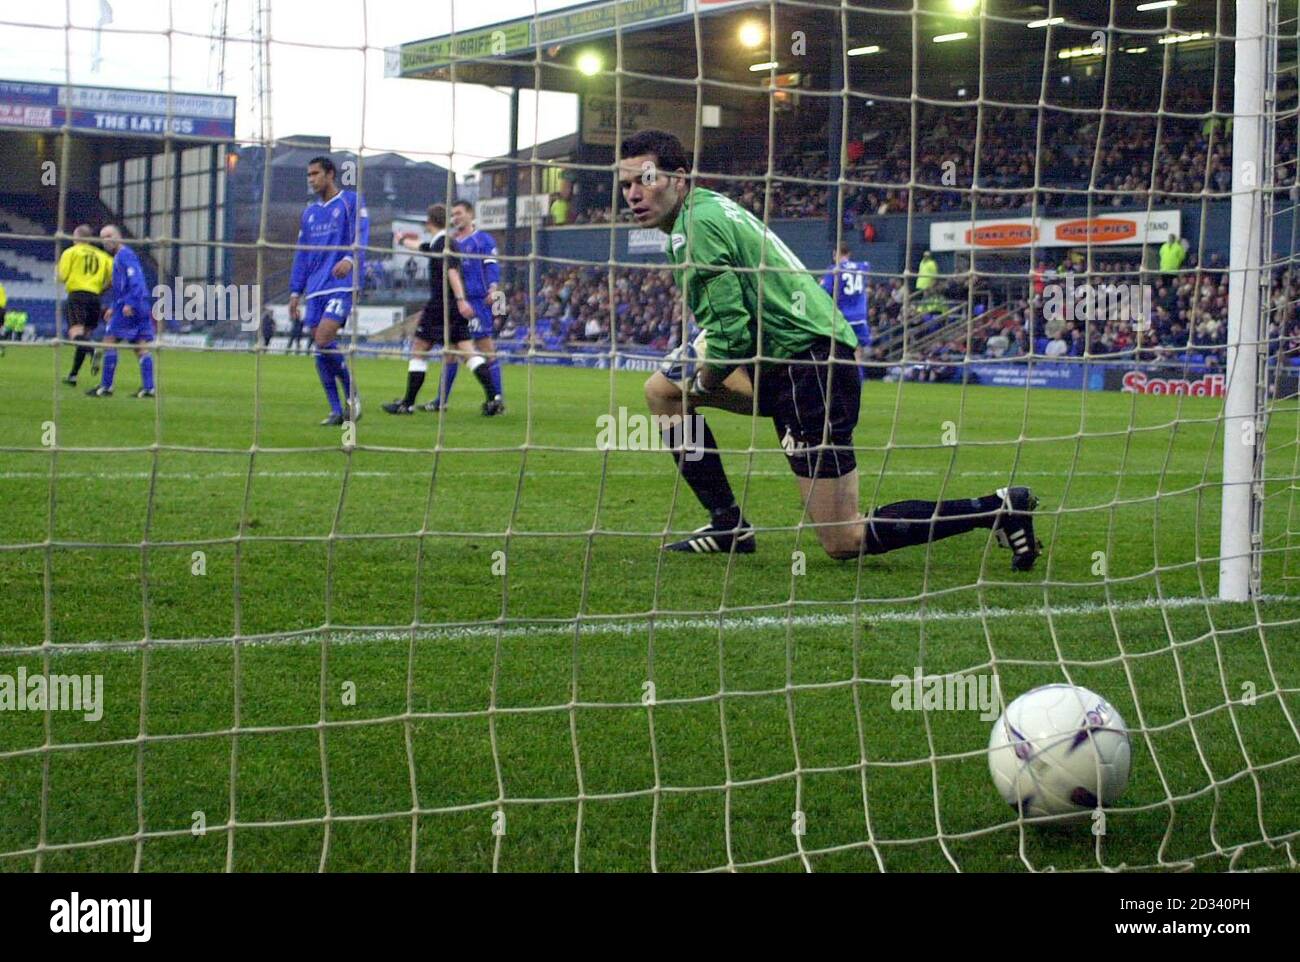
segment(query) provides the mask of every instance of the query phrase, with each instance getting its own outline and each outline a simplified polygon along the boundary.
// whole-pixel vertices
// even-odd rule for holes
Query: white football
[[[1102,697],[1083,687],[1054,683],[1033,689],[1012,701],[994,724],[989,743],[989,765],[994,784],[1005,801],[1026,818],[1087,812],[1114,803],[1126,787],[1130,775],[1131,749],[1127,728],[1120,713]]]

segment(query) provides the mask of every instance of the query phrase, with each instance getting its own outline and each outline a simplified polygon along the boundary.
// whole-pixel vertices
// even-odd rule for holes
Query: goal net
[[[1250,0],[1022,7],[986,0],[641,0],[425,5],[369,0],[329,14],[294,0],[153,1],[5,12],[12,76],[0,81],[0,280],[8,294],[0,442],[0,869],[17,871],[574,870],[1030,871],[1296,868],[1300,751],[1300,275],[1296,4]],[[646,406],[647,379],[692,341],[708,298],[683,297],[676,236],[636,220],[617,166],[625,138],[651,128],[677,136],[689,159],[689,183],[762,239],[757,263],[712,262],[713,277],[757,292],[749,372],[795,378],[780,345],[781,290],[810,291],[820,311],[866,309],[856,365],[834,364],[811,431],[829,431],[835,378],[863,378],[852,436],[861,511],[899,502],[948,502],[1031,488],[1041,555],[1018,571],[985,513],[961,536],[836,561],[791,469],[795,441],[760,416],[703,408],[740,511],[753,528],[754,551],[664,550],[710,520]],[[1017,695],[1056,682],[1097,691],[1126,721],[1133,763],[1125,792],[1044,826],[1001,798],[989,774],[989,730]],[[113,322],[74,334],[78,299],[57,269],[85,224],[114,257]],[[124,265],[108,224],[139,257],[156,336],[132,343]],[[347,255],[331,309],[294,255],[310,246]],[[417,319],[445,267],[458,265],[429,349]],[[447,230],[459,260],[417,247]],[[458,341],[472,340],[448,393],[446,372]],[[347,318],[335,341],[321,334],[332,311]],[[114,365],[114,395],[87,396]]]

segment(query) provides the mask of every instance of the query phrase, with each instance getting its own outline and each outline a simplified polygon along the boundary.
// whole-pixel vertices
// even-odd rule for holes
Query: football
[[[1031,818],[1087,812],[1112,803],[1123,793],[1130,775],[1131,751],[1128,732],[1122,716],[1104,698],[1086,688],[1065,684],[1051,684],[1030,690],[1013,700],[994,724],[989,743],[989,767],[994,784],[1004,800],[1019,813]]]

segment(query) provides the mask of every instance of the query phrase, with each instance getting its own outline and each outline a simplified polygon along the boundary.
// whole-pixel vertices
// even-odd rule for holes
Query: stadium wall
[[[1160,395],[1223,398],[1227,382],[1221,366],[1203,356],[1162,362],[1133,361],[1055,360],[1037,357],[996,360],[978,359],[952,364],[922,361],[876,367],[876,377],[917,379],[915,373],[930,368],[946,371],[938,383],[965,383],[978,386],[1081,391],[1110,391],[1152,396]],[[499,360],[507,364],[604,369],[649,373],[659,370],[666,354],[643,347],[622,347],[611,357],[608,345],[531,351],[526,340],[497,340]],[[173,347],[251,353],[255,350],[247,338],[212,337],[201,334],[185,335],[163,334],[162,343]],[[1300,368],[1292,366],[1278,372],[1275,358],[1269,361],[1270,392],[1278,399],[1300,395]],[[408,343],[360,341],[354,346],[357,354],[368,357],[405,358],[409,351]],[[270,344],[271,353],[287,353],[288,337],[276,336]],[[441,363],[442,346],[434,346],[429,356],[434,363]]]

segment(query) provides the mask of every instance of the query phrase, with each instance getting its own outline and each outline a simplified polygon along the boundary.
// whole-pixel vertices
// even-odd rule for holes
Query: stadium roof
[[[586,5],[407,43],[386,52],[386,76],[609,95],[615,92],[614,66],[622,60],[622,97],[693,98],[697,75],[703,79],[707,102],[741,106],[769,88],[771,74],[800,76],[791,82],[807,90],[839,89],[832,76],[847,59],[849,90],[866,94],[906,97],[914,84],[922,95],[942,97],[962,86],[976,89],[983,74],[986,96],[1002,81],[1033,85],[1042,78],[1044,59],[1063,70],[1103,63],[1105,56],[1090,53],[1094,31],[1114,20],[1116,29],[1108,45],[1128,69],[1147,67],[1158,77],[1166,54],[1181,55],[1214,43],[1215,26],[1224,38],[1231,33],[1231,7],[1218,11],[1213,0],[1180,0],[1176,7],[1143,12],[1105,0],[1056,0],[1050,15],[1063,21],[1029,27],[1048,18],[1047,4],[1007,0],[937,0],[919,0],[920,11],[913,17],[911,0],[871,0],[871,10],[842,7],[840,0],[802,0],[797,4],[750,0],[597,0]],[[578,70],[578,57],[593,54],[602,68],[592,77]],[[746,46],[739,38],[743,25],[758,26],[759,46]],[[1191,41],[1161,42],[1170,35],[1208,34]],[[954,42],[934,43],[936,35],[967,33]],[[1231,58],[1231,41],[1221,41],[1220,55]],[[755,72],[751,66],[773,62],[776,66]],[[769,46],[768,32],[779,40]]]
[[[357,157],[354,151],[333,148],[330,137],[318,135],[294,135],[280,139],[276,144],[270,163],[272,167],[304,168],[311,159],[322,154],[346,157]],[[396,152],[383,152],[362,156],[367,171],[400,170],[419,168],[443,171],[445,169],[432,161],[418,160]],[[264,150],[263,144],[252,144],[242,149],[250,151]]]
[[[511,159],[526,159],[551,160],[571,158],[578,146],[578,136],[575,132],[531,146],[522,147],[507,155],[501,155],[481,161],[473,166],[476,171],[496,168],[508,165]]]

